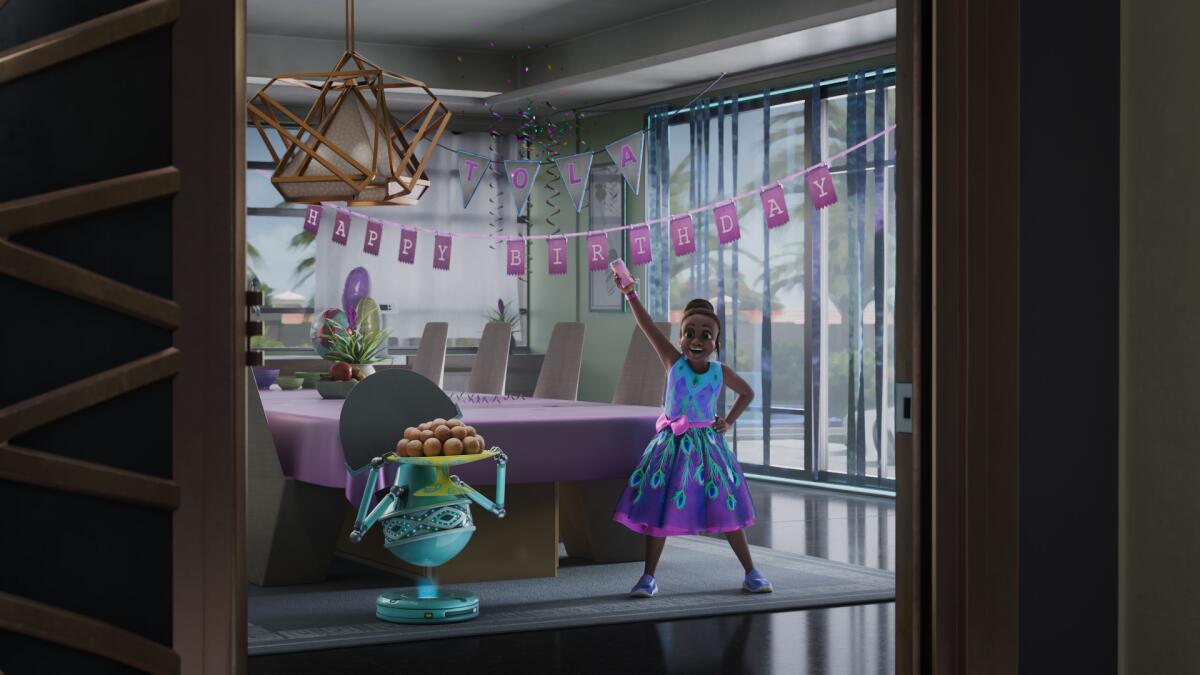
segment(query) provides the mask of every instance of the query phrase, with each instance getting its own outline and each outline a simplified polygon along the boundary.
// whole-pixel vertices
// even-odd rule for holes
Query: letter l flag
[[[565,157],[555,158],[556,165],[577,212],[581,210],[584,195],[587,187],[593,155],[590,151]]]

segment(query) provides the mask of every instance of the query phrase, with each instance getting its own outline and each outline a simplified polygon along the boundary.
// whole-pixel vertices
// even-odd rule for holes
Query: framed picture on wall
[[[625,218],[625,182],[614,163],[592,167],[589,188],[588,230],[608,228],[623,225]],[[625,300],[613,284],[610,272],[606,270],[589,272],[589,312],[625,312]],[[608,235],[609,260],[627,257],[627,237],[625,231]]]

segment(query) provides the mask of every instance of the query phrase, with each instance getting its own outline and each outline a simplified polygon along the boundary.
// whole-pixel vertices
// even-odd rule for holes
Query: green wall
[[[1128,674],[1200,673],[1200,585],[1195,578],[1200,569],[1200,441],[1195,420],[1200,412],[1200,194],[1195,185],[1200,175],[1200,94],[1194,84],[1200,80],[1200,44],[1193,33],[1200,24],[1200,4],[1190,0],[1122,0],[1121,276],[1120,519],[1120,672]]]

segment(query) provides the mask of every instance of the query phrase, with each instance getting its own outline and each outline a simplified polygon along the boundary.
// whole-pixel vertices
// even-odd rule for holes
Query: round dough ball
[[[472,426],[466,424],[464,427],[468,436],[473,436],[477,435],[476,429]]]
[[[405,429],[403,436],[406,440],[416,440],[420,438],[420,430],[415,427],[409,427]]]
[[[480,452],[486,451],[489,447],[486,442],[483,436],[477,435],[475,437],[478,443]]]
[[[465,427],[460,425],[455,427],[451,428],[451,433],[453,438],[460,440],[465,440],[468,436]]]
[[[463,440],[464,452],[467,454],[479,454],[479,448],[478,439],[475,437],[468,437]]]
[[[418,430],[423,432],[430,429],[430,424],[427,422],[418,425],[417,428]]]
[[[430,438],[425,440],[423,446],[423,454],[426,456],[436,456],[441,454],[442,448],[441,441],[435,438]]]
[[[431,428],[436,428],[437,426],[446,425],[447,420],[443,418],[438,418],[431,421],[430,424]]]
[[[447,420],[447,426],[454,428],[461,426],[463,426],[463,422],[459,419],[458,418]]]
[[[459,439],[451,437],[443,443],[443,454],[453,456],[462,454],[464,450],[463,442]]]
[[[406,442],[405,451],[405,455],[411,457],[419,457],[423,455],[423,442],[420,440],[410,440]]]
[[[434,431],[428,429],[420,431],[420,436],[419,440],[424,441],[434,438]]]
[[[407,439],[402,439],[397,442],[395,449],[395,454],[402,456],[405,454],[405,451],[408,441]]]
[[[434,431],[434,436],[439,440],[443,442],[452,437],[451,429],[446,425],[439,425]]]

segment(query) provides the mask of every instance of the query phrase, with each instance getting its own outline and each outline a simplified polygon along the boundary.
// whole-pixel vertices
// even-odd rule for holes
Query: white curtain
[[[524,301],[517,277],[506,275],[504,242],[479,239],[453,238],[450,270],[433,269],[434,234],[419,232],[414,264],[398,263],[400,229],[385,223],[378,257],[363,252],[366,219],[353,217],[347,246],[332,242],[333,209],[326,209],[316,242],[315,291],[316,308],[340,307],[346,275],[356,267],[364,267],[370,275],[371,295],[381,306],[390,305],[382,317],[396,345],[414,345],[427,321],[446,321],[450,340],[480,337],[487,312],[495,309],[498,299],[517,308]],[[392,222],[454,232],[519,234],[515,208],[500,160],[515,158],[516,142],[510,137],[493,137],[487,133],[445,134],[443,145],[491,158],[495,161],[467,208],[462,207],[462,191],[457,174],[455,153],[441,149],[432,155],[427,173],[432,185],[416,205],[399,207],[355,207],[351,210]]]

